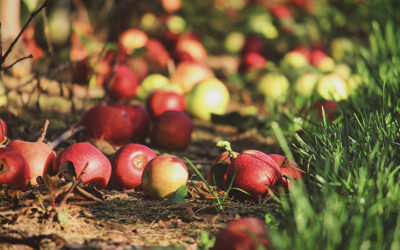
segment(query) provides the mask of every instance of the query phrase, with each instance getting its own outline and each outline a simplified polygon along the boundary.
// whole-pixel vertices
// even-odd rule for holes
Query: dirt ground
[[[98,198],[95,202],[92,196],[68,196],[65,203],[59,202],[52,204],[46,198],[51,192],[43,184],[38,187],[29,187],[23,192],[12,191],[3,185],[0,189],[0,249],[46,248],[83,249],[105,249],[159,247],[167,247],[193,249],[206,247],[205,234],[211,237],[230,220],[237,217],[250,215],[263,218],[266,213],[274,210],[275,204],[269,200],[246,201],[246,202],[227,199],[223,205],[223,210],[218,212],[215,206],[216,202],[196,176],[189,181],[189,194],[182,205],[165,205],[163,200],[152,200],[146,197],[141,190],[116,190],[111,187],[99,191],[95,190],[89,191]],[[51,141],[79,121],[80,113],[85,104],[85,95],[96,102],[96,95],[102,95],[94,90],[90,90],[88,95],[85,87],[71,87],[75,96],[70,97],[67,91],[60,95],[58,84],[49,82],[41,86],[42,90],[39,95],[32,86],[23,87],[24,91],[15,91],[8,94],[15,104],[0,114],[8,123],[11,139],[36,140],[40,135],[44,121],[48,119],[50,123],[46,138]],[[167,152],[181,157],[186,156],[193,162],[203,175],[207,173],[209,166],[221,150],[214,145],[220,140],[230,140],[233,149],[239,152],[246,149],[256,149],[266,152],[278,152],[277,142],[260,134],[255,130],[239,130],[228,125],[217,125],[195,119],[195,128],[190,145],[184,152],[157,151],[160,153]],[[55,149],[57,153],[67,146],[82,139],[79,133],[61,144]],[[96,144],[106,154],[110,155],[116,150],[108,145]],[[232,103],[231,108],[240,107],[239,103]],[[193,186],[200,190],[201,196]],[[189,167],[191,174],[195,173]]]

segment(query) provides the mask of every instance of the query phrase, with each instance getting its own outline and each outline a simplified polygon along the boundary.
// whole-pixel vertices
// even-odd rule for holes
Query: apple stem
[[[84,126],[80,126],[78,127],[74,127],[66,131],[58,137],[53,141],[48,143],[49,147],[53,149],[55,148],[64,141],[68,139],[74,135],[75,134],[86,129]]]
[[[236,154],[234,152],[231,147],[231,145],[229,141],[221,140],[222,141],[218,141],[216,145],[218,147],[223,148],[227,151],[229,152],[229,156],[234,159],[236,158]]]
[[[49,120],[46,119],[44,126],[42,130],[42,134],[41,135],[38,139],[37,142],[43,142],[46,136],[48,127],[49,125]]]

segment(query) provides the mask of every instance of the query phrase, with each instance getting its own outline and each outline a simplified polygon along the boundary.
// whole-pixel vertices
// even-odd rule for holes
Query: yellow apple
[[[318,82],[317,87],[317,91],[320,96],[326,100],[331,100],[338,101],[342,100],[347,99],[348,95],[348,89],[345,80],[343,80],[340,76],[333,73],[332,74],[328,74],[321,77]]]
[[[259,80],[257,84],[257,88],[258,92],[262,94],[267,98],[279,103],[281,103],[285,101],[286,100],[289,88],[289,82],[287,78],[283,74],[276,72],[271,72],[266,74]]]
[[[319,75],[316,73],[310,72],[302,75],[296,80],[294,88],[295,88],[296,93],[297,93],[304,97],[311,97],[313,94],[315,90],[316,85],[318,81]]]

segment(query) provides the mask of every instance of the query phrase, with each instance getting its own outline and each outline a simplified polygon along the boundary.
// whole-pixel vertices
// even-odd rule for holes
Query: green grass
[[[363,78],[364,85],[349,100],[339,103],[340,117],[333,122],[324,121],[318,124],[307,123],[304,127],[304,136],[296,136],[291,145],[292,152],[296,159],[307,163],[307,174],[303,183],[291,188],[289,193],[279,197],[282,208],[281,213],[277,216],[278,226],[271,229],[271,237],[277,249],[400,249],[400,97],[400,31],[398,25],[390,20],[386,22],[373,22],[368,47],[360,49],[357,65],[357,71]]]

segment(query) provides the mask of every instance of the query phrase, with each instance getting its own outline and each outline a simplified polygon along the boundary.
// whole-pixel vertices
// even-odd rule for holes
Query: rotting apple
[[[20,152],[13,148],[8,147],[0,148],[0,184],[6,184],[18,189],[24,190],[27,186],[31,177],[30,173],[30,169],[28,164],[26,160]]]
[[[271,244],[269,238],[269,233],[268,228],[264,221],[258,218],[254,217],[246,217],[242,218],[236,219],[227,224],[225,228],[221,229],[216,235],[215,245],[210,249],[216,250],[223,249],[242,250],[246,249],[250,250],[261,249],[271,249]]]
[[[30,181],[32,185],[37,185],[36,177],[40,176],[42,177],[46,174],[50,172],[53,162],[56,156],[55,152],[50,147],[49,145],[45,143],[40,141],[34,142],[30,142],[19,140],[13,140],[7,147],[16,149],[18,151],[23,155],[27,162],[30,169],[31,179]]]
[[[132,125],[131,141],[133,142],[142,143],[148,135],[149,134],[150,120],[150,116],[145,107],[144,107],[140,104],[127,105],[118,103],[111,106],[113,107],[121,109],[126,112],[131,119]]]
[[[277,154],[269,154],[268,156],[272,158],[278,164],[279,168],[280,171],[282,175],[282,179],[281,186],[285,188],[290,188],[293,179],[294,180],[301,180],[302,175],[302,171],[301,170],[297,163],[293,161],[288,159],[287,157]]]
[[[160,115],[166,111],[171,110],[184,111],[186,108],[186,97],[182,94],[180,94],[174,91],[158,90],[154,90],[148,97],[146,101],[146,105],[147,109],[152,116],[152,117],[156,117]]]
[[[151,149],[141,144],[127,144],[119,149],[113,156],[111,161],[112,167],[111,181],[113,185],[120,188],[129,189],[135,188],[141,185],[143,171],[146,166],[148,162],[157,156],[155,152]]]
[[[155,119],[150,134],[151,143],[157,146],[165,149],[182,151],[188,146],[191,140],[191,136],[194,128],[193,122],[187,114],[181,111],[169,110],[171,111],[166,111]]]
[[[109,181],[111,175],[112,169],[111,164],[107,157],[98,149],[93,145],[87,142],[81,142],[72,145],[66,148],[59,153],[54,162],[53,167],[53,173],[58,173],[61,168],[66,164],[72,163],[77,177],[80,177],[84,185],[93,185],[97,188],[102,189],[106,187]]]
[[[109,94],[115,98],[120,99],[129,99],[135,97],[137,93],[138,81],[137,77],[129,67],[125,65],[121,64],[115,67],[115,71],[109,75],[105,81],[104,85],[105,89]]]
[[[6,141],[7,137],[7,126],[4,120],[2,119],[0,119],[0,144],[2,144]]]
[[[119,40],[119,45],[123,52],[130,54],[136,49],[141,48],[145,46],[148,40],[148,37],[146,33],[141,30],[132,28],[126,30],[120,35]]]
[[[142,178],[142,186],[145,194],[153,198],[162,198],[167,197],[175,192],[179,188],[187,183],[189,173],[187,167],[183,161],[176,156],[172,155],[161,155],[152,159],[146,166],[143,173]]]
[[[187,96],[187,109],[189,113],[195,116],[204,120],[210,120],[213,113],[221,115],[225,113],[230,99],[230,95],[228,90],[224,83],[216,78],[210,78],[199,83],[194,86]]]
[[[206,64],[199,62],[181,62],[177,67],[171,79],[172,82],[182,87],[184,93],[188,93],[196,84],[204,80],[214,77],[214,75],[210,68]]]
[[[209,184],[214,185],[220,188],[221,189],[225,189],[225,185],[227,182],[227,178],[226,171],[228,167],[231,162],[231,158],[230,153],[231,152],[225,151],[218,155],[211,165],[209,170],[207,174],[207,178],[206,179]],[[236,157],[238,154],[237,152],[233,152],[233,153]]]
[[[279,170],[279,167],[273,159],[261,151],[255,150],[246,150],[241,152],[229,166],[227,170],[227,176],[226,180],[228,185],[235,173],[235,177],[232,186],[243,190],[250,194],[250,195],[244,193],[238,190],[232,190],[231,192],[237,199],[250,199],[258,197],[256,196],[268,197],[270,192],[275,192],[275,186],[279,186],[281,184],[282,176]]]
[[[104,140],[114,145],[118,146],[126,144],[131,141],[132,133],[132,122],[130,117],[127,112],[121,109],[114,107],[103,105],[96,105],[86,112],[82,117],[80,124],[86,127],[84,135],[90,138],[97,140]]]

